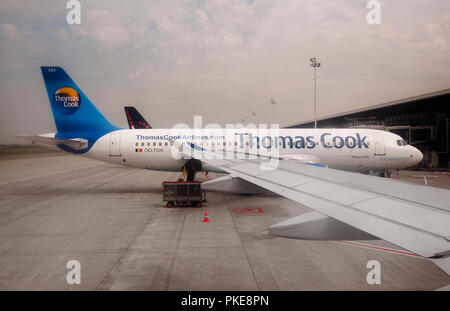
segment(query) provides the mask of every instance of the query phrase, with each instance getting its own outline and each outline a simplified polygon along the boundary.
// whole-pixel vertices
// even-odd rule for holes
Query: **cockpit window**
[[[397,140],[397,145],[400,146],[404,146],[408,145],[406,141],[404,140]]]

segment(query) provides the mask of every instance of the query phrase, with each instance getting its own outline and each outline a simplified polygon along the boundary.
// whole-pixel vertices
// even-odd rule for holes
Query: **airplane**
[[[139,113],[135,107],[131,106],[125,106],[124,108],[128,124],[130,129],[147,129],[152,128],[150,124],[146,121],[144,117]]]
[[[400,136],[379,130],[361,129],[278,129],[274,132],[269,131],[262,134],[246,128],[220,130],[211,128],[199,129],[122,129],[109,122],[61,67],[41,67],[57,131],[53,133],[18,136],[34,142],[56,146],[63,151],[106,162],[152,170],[175,171],[187,170],[196,171],[202,170],[229,174],[204,183],[205,190],[217,190],[246,193],[257,193],[262,190],[272,192],[309,207],[315,211],[281,222],[269,228],[270,235],[294,238],[324,240],[361,239],[369,236],[383,239],[433,261],[449,275],[450,268],[450,191],[347,171],[363,172],[373,170],[399,169],[417,164],[424,157],[420,151],[406,143]]]

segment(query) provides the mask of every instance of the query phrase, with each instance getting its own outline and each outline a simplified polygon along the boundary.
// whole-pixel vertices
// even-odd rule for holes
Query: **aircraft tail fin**
[[[130,129],[147,129],[152,128],[151,126],[137,110],[135,107],[131,106],[126,106],[124,108],[128,124]]]
[[[52,67],[43,66],[41,68],[56,126],[58,132],[66,133],[77,132],[101,131],[106,132],[121,129],[110,123],[96,107],[92,103],[89,99],[61,67],[51,66]]]

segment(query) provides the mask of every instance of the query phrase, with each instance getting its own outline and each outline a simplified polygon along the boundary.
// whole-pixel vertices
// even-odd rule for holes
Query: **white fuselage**
[[[331,168],[365,172],[376,170],[399,169],[414,165],[422,160],[422,153],[414,147],[399,142],[404,142],[400,136],[384,131],[365,129],[280,129],[275,132],[264,134],[243,128],[230,130],[204,129],[186,129],[182,130],[166,129],[125,129],[112,132],[99,138],[84,156],[102,161],[151,170],[180,171],[187,160],[176,158],[172,155],[171,146],[173,142],[194,144],[209,151],[219,151],[224,149],[228,151],[235,151],[237,155],[244,153],[248,155],[263,153],[276,154],[283,158],[289,158],[305,162],[324,164]],[[214,168],[205,168],[205,170],[214,171]]]

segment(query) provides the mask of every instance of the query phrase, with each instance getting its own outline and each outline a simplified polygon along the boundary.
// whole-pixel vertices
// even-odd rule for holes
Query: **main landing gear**
[[[200,161],[196,159],[191,159],[186,162],[182,169],[182,181],[189,182],[191,182],[195,180],[196,171],[197,172],[202,170],[202,165]]]
[[[383,171],[379,173],[379,177],[390,178],[391,178],[392,174],[392,172],[388,170],[384,170],[386,171]]]

